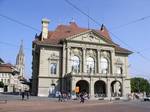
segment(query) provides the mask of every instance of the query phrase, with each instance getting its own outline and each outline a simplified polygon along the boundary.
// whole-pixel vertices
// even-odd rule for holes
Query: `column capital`
[[[99,52],[103,49],[97,49],[97,52]]]
[[[114,50],[110,50],[111,54],[112,53],[116,52]]]
[[[125,78],[122,78],[122,82],[126,81],[125,80]]]
[[[86,50],[88,48],[82,47],[82,50]]]
[[[70,46],[65,47],[68,49],[69,49],[72,47]]]

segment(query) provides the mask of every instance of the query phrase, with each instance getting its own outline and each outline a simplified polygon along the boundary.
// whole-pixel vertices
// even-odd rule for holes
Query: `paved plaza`
[[[21,96],[1,96],[0,105],[0,112],[150,112],[150,102],[145,102],[137,100],[135,101],[109,101],[91,100],[86,100],[84,104],[79,103],[79,100],[73,100],[75,101],[70,100],[65,102],[58,102],[57,99],[50,98],[46,98],[32,97],[28,100],[26,100],[22,101],[20,97]],[[6,103],[4,99],[8,99]]]

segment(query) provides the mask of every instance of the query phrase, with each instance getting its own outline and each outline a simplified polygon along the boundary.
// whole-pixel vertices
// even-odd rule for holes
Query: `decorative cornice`
[[[96,53],[95,50],[89,49],[91,50],[87,50],[86,53],[87,56],[96,57]]]
[[[56,77],[52,76],[38,76],[38,78],[47,78],[58,79],[62,77],[59,76],[54,76]]]

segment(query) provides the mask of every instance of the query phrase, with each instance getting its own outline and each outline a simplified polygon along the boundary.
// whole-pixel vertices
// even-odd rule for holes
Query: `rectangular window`
[[[57,70],[57,64],[55,63],[51,63],[50,66],[50,72],[51,74],[55,74],[56,76]]]
[[[10,79],[7,79],[7,83],[10,83]]]
[[[89,65],[87,65],[87,73],[90,73]]]

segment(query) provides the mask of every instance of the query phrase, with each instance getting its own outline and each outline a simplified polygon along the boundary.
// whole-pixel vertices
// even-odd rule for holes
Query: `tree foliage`
[[[1,80],[0,83],[0,87],[4,87],[4,84]]]
[[[150,84],[147,79],[142,78],[138,77],[134,77],[136,78],[131,78],[131,92],[143,92],[150,93]]]

